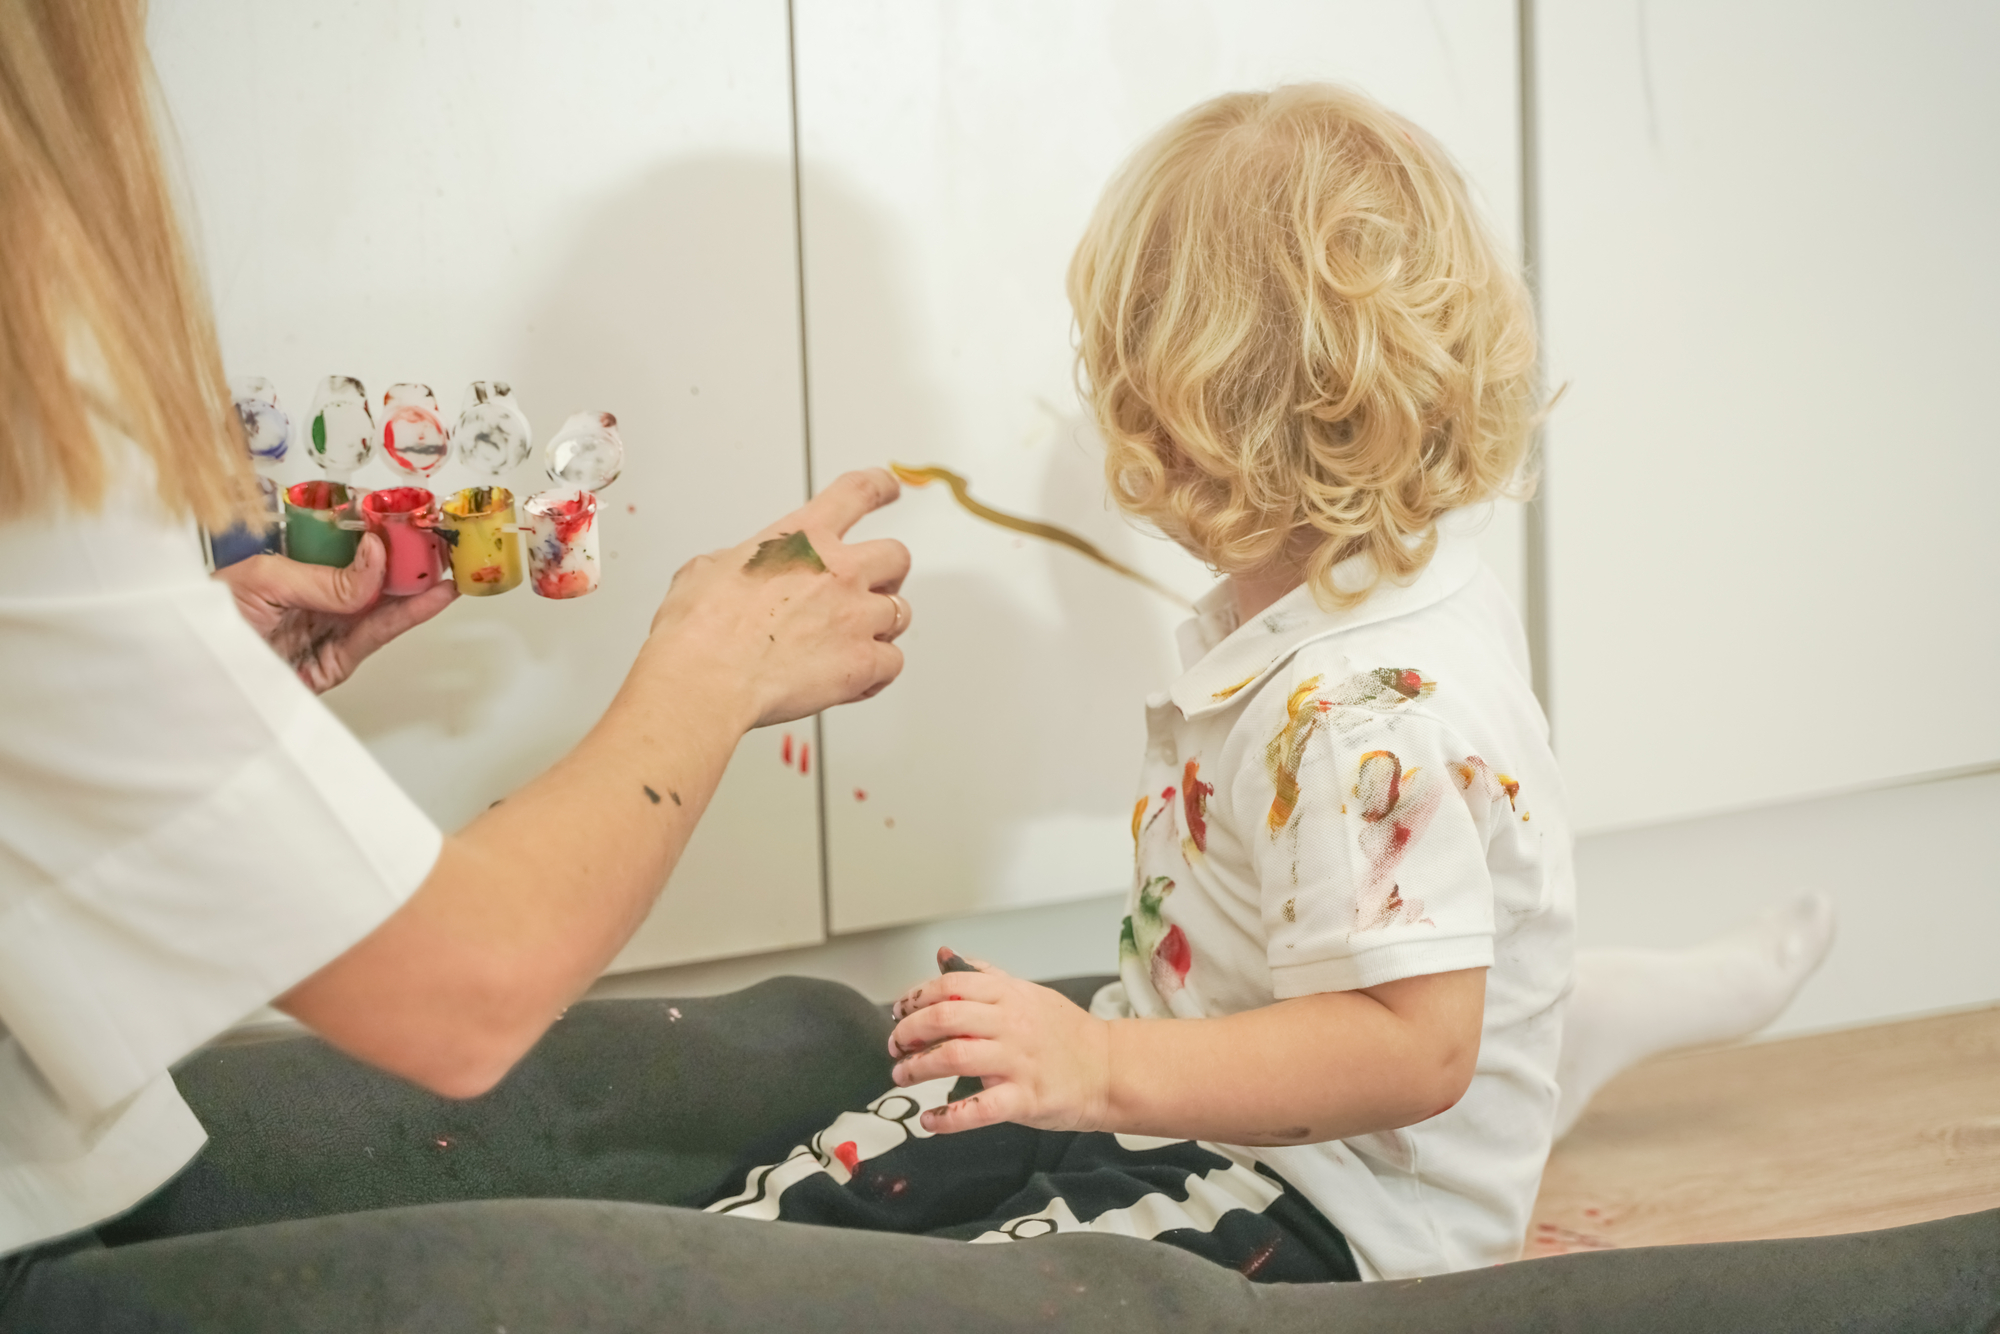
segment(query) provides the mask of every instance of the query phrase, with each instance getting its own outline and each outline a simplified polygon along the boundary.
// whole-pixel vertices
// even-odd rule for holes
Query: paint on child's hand
[[[1166,586],[1112,558],[1091,542],[1059,526],[1008,514],[985,505],[971,497],[967,480],[959,474],[935,465],[919,467],[890,463],[891,471],[906,485],[922,487],[933,481],[944,481],[958,505],[974,516],[1008,530],[1036,537],[1068,548],[1118,574],[1137,582],[1188,610],[1194,610],[1193,602]]]
[[[616,480],[622,472],[624,447],[615,416],[608,412],[588,411],[570,415],[544,448],[545,465],[549,476],[560,485],[599,492]]]
[[[827,573],[827,568],[804,531],[800,530],[761,542],[743,568],[745,572],[773,576],[801,567],[820,573]]]
[[[1206,811],[1207,800],[1214,792],[1213,784],[1201,781],[1199,777],[1199,758],[1186,761],[1182,789],[1185,823],[1188,831],[1183,854],[1192,857],[1205,853],[1207,840]]]
[[[939,951],[938,964],[940,974],[980,971],[974,965],[968,962],[947,947],[941,947]]]

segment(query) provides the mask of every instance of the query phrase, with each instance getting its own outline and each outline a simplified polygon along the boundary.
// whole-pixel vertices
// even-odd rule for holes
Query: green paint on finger
[[[775,575],[800,567],[826,574],[827,568],[805,533],[801,530],[761,542],[743,568],[745,572]]]

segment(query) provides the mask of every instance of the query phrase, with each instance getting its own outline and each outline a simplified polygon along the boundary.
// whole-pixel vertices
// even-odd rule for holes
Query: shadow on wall
[[[400,774],[434,816],[456,822],[551,764],[595,721],[619,685],[677,568],[696,553],[737,543],[802,501],[803,493],[790,163],[783,159],[704,157],[666,162],[625,188],[575,204],[578,221],[567,253],[543,291],[524,307],[524,332],[504,370],[536,431],[538,449],[530,462],[505,479],[519,496],[551,485],[540,469],[539,446],[575,410],[604,409],[616,413],[627,448],[626,472],[600,496],[603,583],[584,599],[554,602],[523,589],[492,599],[461,599],[440,621],[390,646],[336,698],[340,713],[357,733],[371,742],[410,728],[424,728],[430,763],[422,774]]]
[[[1104,849],[1075,863],[1076,883],[1052,885],[1048,898],[1121,890],[1130,846],[1125,836],[1144,742],[1143,696],[1166,685],[1176,668],[1168,618],[1149,604],[1158,596],[1068,552],[986,527],[953,506],[941,486],[907,492],[897,507],[861,531],[890,533],[910,543],[915,565],[905,590],[916,610],[903,678],[880,698],[827,715],[828,756],[840,783],[829,795],[835,922],[906,920],[1003,902],[997,881],[1043,865],[1074,837],[1100,838],[1077,821],[1103,822]],[[1039,471],[1031,502],[1021,504],[1021,486],[998,487],[951,437],[956,415],[923,368],[940,350],[921,347],[892,227],[834,179],[806,179],[808,310],[838,310],[839,339],[823,335],[811,342],[814,451],[822,472],[883,462],[942,463],[967,472],[975,495],[1082,532],[1128,564],[1150,540],[1107,511],[1097,435],[1073,402],[1040,405],[1041,428],[1003,459],[1014,472]],[[986,570],[943,559],[969,550],[994,553]],[[906,889],[924,897],[903,913],[886,897]],[[843,900],[849,892],[871,904],[863,916],[848,917]],[[872,793],[865,808],[847,798],[850,784]],[[1071,863],[1057,855],[1048,872],[1059,877]]]

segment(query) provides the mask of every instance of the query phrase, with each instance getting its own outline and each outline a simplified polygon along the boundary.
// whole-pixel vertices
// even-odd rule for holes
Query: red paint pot
[[[386,548],[387,566],[383,592],[390,596],[411,596],[437,584],[445,567],[446,545],[434,530],[438,520],[437,500],[430,490],[418,487],[399,487],[367,492],[360,505],[369,530],[378,534]]]

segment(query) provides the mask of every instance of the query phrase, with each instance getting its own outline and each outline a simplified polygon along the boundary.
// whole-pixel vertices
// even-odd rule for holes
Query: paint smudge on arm
[[[1074,533],[1055,525],[1008,514],[990,507],[972,498],[967,480],[959,474],[935,465],[919,467],[890,463],[891,471],[906,485],[922,487],[933,481],[943,481],[959,505],[974,517],[1008,530],[1028,535],[1066,547],[1128,579],[1135,581],[1188,610],[1195,609],[1191,601],[1166,586],[1110,557],[1094,544]]]
[[[745,572],[773,576],[798,568],[804,568],[827,574],[827,568],[804,531],[800,530],[761,542],[743,567]]]
[[[652,804],[659,805],[661,798],[659,793],[648,785],[642,785],[642,791]]]

